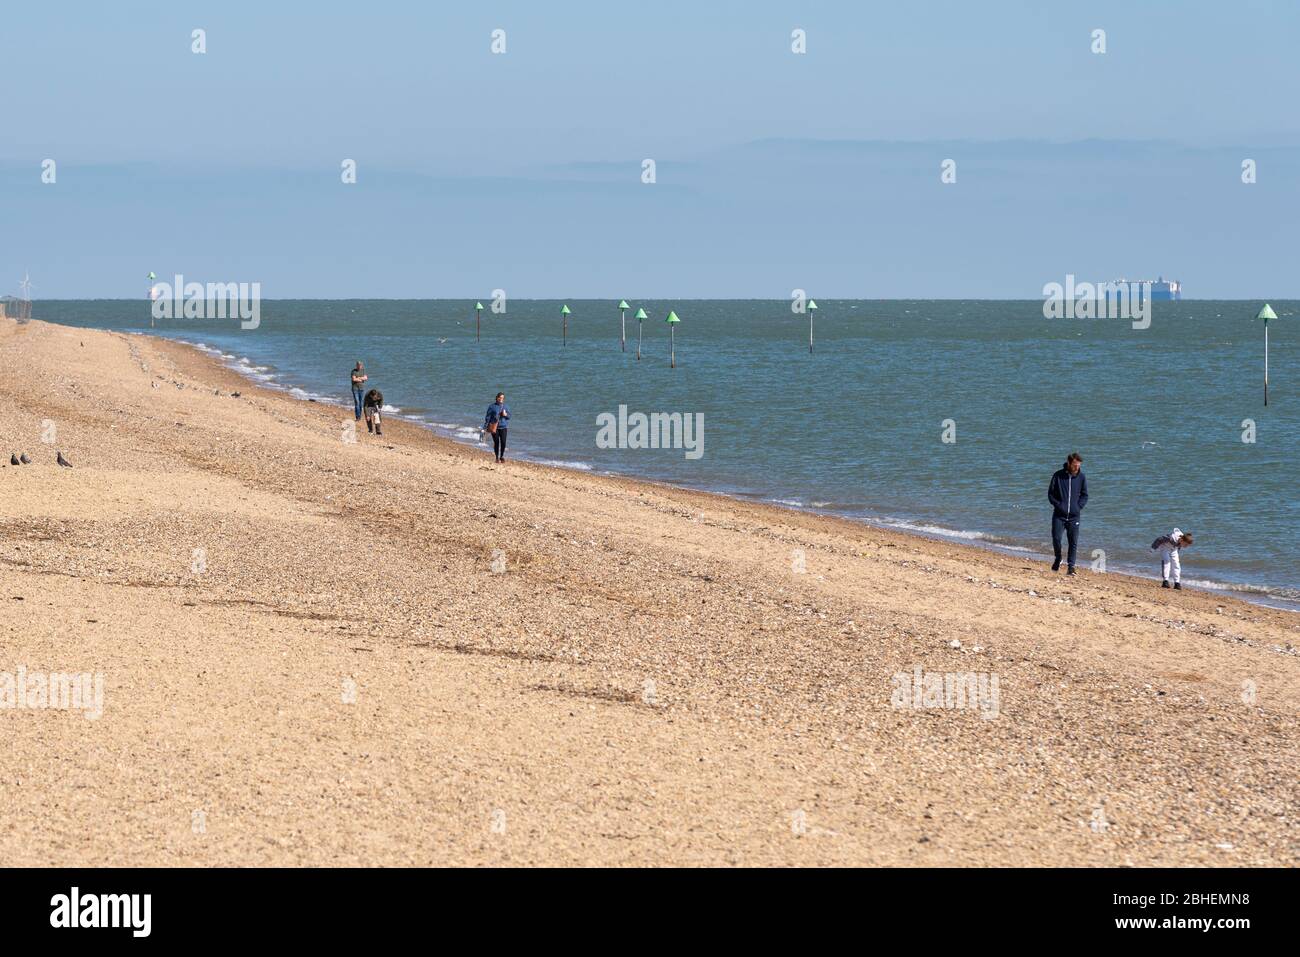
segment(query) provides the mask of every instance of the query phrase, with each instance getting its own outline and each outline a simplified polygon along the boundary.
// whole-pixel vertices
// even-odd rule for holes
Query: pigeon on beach
[[[73,468],[72,464],[65,459],[61,452],[56,452],[56,461],[59,466],[69,468]]]

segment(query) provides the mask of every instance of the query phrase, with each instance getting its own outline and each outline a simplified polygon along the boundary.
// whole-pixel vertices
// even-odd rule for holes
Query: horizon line
[[[674,296],[670,295],[626,296],[512,296],[507,300],[522,302],[574,302],[637,299],[643,301],[762,302],[790,303],[791,297],[731,296]],[[909,296],[872,297],[831,295],[821,297],[824,302],[1041,302],[1044,297],[950,296],[939,297]],[[387,302],[439,302],[480,301],[480,294],[468,296],[342,296],[338,297],[298,296],[260,297],[260,302],[293,302],[297,301],[344,302],[378,301]],[[141,297],[80,296],[26,299],[32,303],[85,302],[137,302],[147,304],[151,300]],[[1270,298],[1266,296],[1238,297],[1183,297],[1179,300],[1153,300],[1157,302],[1213,302],[1300,301],[1299,295]],[[3,299],[21,299],[16,296],[4,296]]]

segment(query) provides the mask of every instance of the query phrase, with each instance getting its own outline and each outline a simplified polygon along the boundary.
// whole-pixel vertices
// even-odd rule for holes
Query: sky
[[[2,9],[5,73],[0,88],[0,293],[12,293],[29,270],[36,298],[137,297],[148,271],[212,282],[261,281],[264,297],[483,297],[500,287],[513,297],[614,296],[787,298],[795,287],[826,297],[1037,298],[1048,281],[1163,275],[1181,279],[1195,298],[1300,297],[1293,227],[1300,209],[1299,5],[1293,2],[957,3],[769,2],[543,3],[82,3]],[[792,30],[806,31],[806,54],[792,52]],[[1244,160],[1256,161],[1256,183],[1241,182]],[[342,182],[343,161],[356,161],[356,183]],[[192,52],[194,29],[205,30],[206,53]],[[504,30],[505,53],[492,53],[492,31]],[[942,163],[955,161],[956,182],[941,182]],[[1105,29],[1105,53],[1093,53],[1095,29]],[[644,160],[654,159],[654,183],[643,182]],[[54,182],[42,181],[45,160],[54,160]]]

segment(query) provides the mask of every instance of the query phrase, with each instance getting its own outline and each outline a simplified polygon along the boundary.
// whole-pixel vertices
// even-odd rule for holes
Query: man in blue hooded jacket
[[[1078,452],[1071,452],[1067,458],[1062,468],[1055,472],[1049,484],[1048,499],[1053,508],[1052,527],[1052,537],[1055,559],[1051,570],[1059,571],[1062,555],[1062,532],[1068,537],[1068,575],[1075,575],[1079,525],[1081,513],[1088,500],[1087,480],[1081,469],[1082,459]]]

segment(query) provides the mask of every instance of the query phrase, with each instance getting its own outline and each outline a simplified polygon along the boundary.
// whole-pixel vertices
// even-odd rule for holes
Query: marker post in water
[[[621,317],[621,351],[626,351],[626,310],[630,308],[629,304],[625,300],[621,300],[619,306]]]
[[[676,324],[680,322],[674,311],[671,311],[665,321],[670,325],[670,368],[675,368],[675,338],[674,333]]]
[[[569,308],[566,303],[561,310],[563,324],[562,333],[563,338],[562,345],[567,346],[567,321],[570,314]]]
[[[643,308],[639,308],[635,316],[638,322],[638,332],[637,361],[641,361],[642,327],[642,323],[647,317]]]
[[[151,303],[156,299],[157,293],[155,285],[156,279],[155,273],[151,270],[148,275],[148,279],[150,283],[150,294],[149,296]],[[155,324],[151,306],[150,323],[152,329]]]
[[[815,300],[809,300],[807,307],[809,318],[809,348],[810,354],[813,353],[813,322],[814,314],[818,307]]]
[[[484,307],[481,302],[476,302],[475,310],[476,312],[476,341],[480,341],[480,327],[481,313]]]
[[[1265,304],[1255,318],[1263,320],[1264,326],[1264,405],[1268,406],[1268,347],[1269,343],[1268,334],[1268,320],[1278,318],[1269,304]]]

